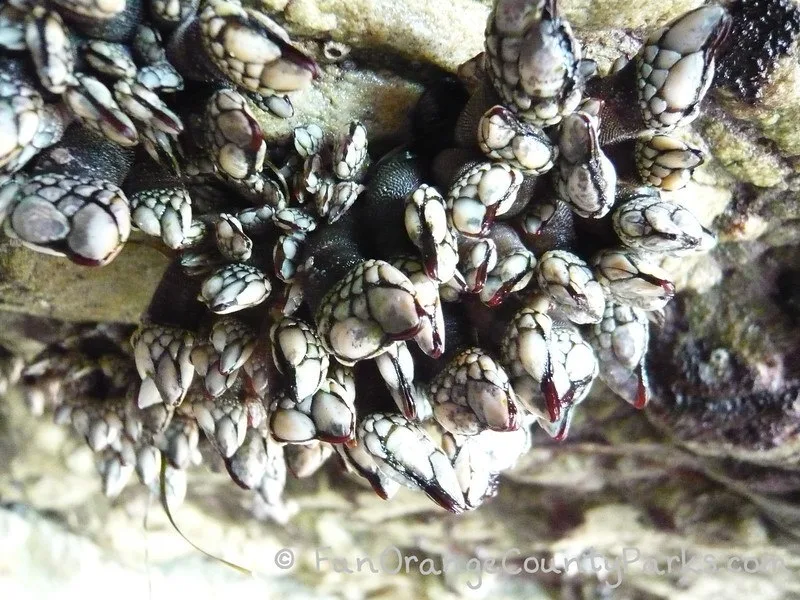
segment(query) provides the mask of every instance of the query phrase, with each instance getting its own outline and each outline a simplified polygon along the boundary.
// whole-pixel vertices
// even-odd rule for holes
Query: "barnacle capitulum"
[[[355,179],[362,175],[368,165],[367,142],[367,130],[361,122],[354,122],[349,125],[348,131],[340,136],[334,148],[332,159],[334,175],[344,182]]]
[[[483,289],[490,271],[497,266],[497,246],[492,238],[472,238],[462,237],[459,242],[459,261],[457,265],[458,269],[453,278],[445,283],[459,292],[464,291],[471,293],[480,293]]]
[[[225,458],[230,457],[244,442],[248,427],[248,416],[247,405],[232,394],[228,394],[211,399],[202,396],[192,401],[192,412],[198,424],[204,432],[214,443],[221,455]]]
[[[712,232],[703,227],[694,215],[685,208],[669,200],[661,198],[658,191],[645,188],[637,188],[623,194],[619,205],[612,214],[614,230],[623,244],[631,249],[654,253],[677,254],[711,250],[716,244],[716,240]]]
[[[392,342],[410,339],[416,336],[422,326],[420,318],[425,312],[419,304],[413,284],[399,271],[384,261],[368,260],[358,264],[346,274],[345,278],[331,288],[321,302],[315,318],[321,339],[326,348],[341,362],[352,365],[356,361],[374,357],[385,351]]]
[[[64,23],[60,15],[55,11],[49,10],[42,6],[34,6],[26,18],[25,40],[36,68],[39,79],[43,87],[53,94],[60,94],[66,90],[74,69],[74,56],[70,38],[65,29]]]
[[[413,257],[401,255],[390,263],[409,278],[416,291],[418,300],[423,309],[422,326],[414,338],[414,340],[422,351],[434,358],[439,358],[445,350],[444,320],[438,282],[427,274],[421,261]]]
[[[214,312],[218,314],[226,314],[254,306],[264,301],[271,292],[271,285],[267,277],[259,270],[249,265],[241,263],[234,263],[225,266],[215,272],[204,281],[199,298]]]
[[[228,374],[240,369],[253,353],[257,344],[257,337],[250,327],[244,322],[234,317],[226,316],[215,321],[209,335],[209,340],[214,348],[219,354],[220,371],[224,374]]]
[[[558,178],[557,184],[560,198],[570,206],[575,213],[582,217],[593,218],[603,218],[611,209],[615,200],[617,176],[614,166],[601,150],[598,137],[599,124],[596,117],[586,112],[579,111],[567,116],[562,121],[559,145]]]
[[[345,443],[352,439],[355,433],[355,410],[353,406],[354,389],[343,386],[334,379],[329,381],[313,394],[298,401],[285,394],[279,394],[270,407],[270,430],[275,439],[281,442],[306,443],[316,440],[331,443]]]
[[[576,239],[576,233],[574,225],[575,217],[574,213],[566,203],[553,196],[536,203],[531,203],[523,213],[518,217],[519,227],[527,247],[538,254],[551,249],[570,248]]]
[[[491,231],[491,238],[494,242],[498,255],[497,263],[487,273],[485,283],[479,294],[480,300],[489,306],[497,306],[513,293],[524,289],[531,281],[534,276],[537,263],[534,253],[527,249],[513,228],[503,223],[498,223]]]
[[[519,427],[518,412],[515,395],[504,369],[489,355],[479,348],[467,348],[452,358],[442,372],[431,385],[431,399],[434,405],[434,417],[441,426],[452,433],[467,435],[474,435],[486,429],[497,431],[513,431]]]
[[[442,436],[442,446],[454,467],[463,496],[466,507],[470,509],[474,509],[481,505],[485,498],[493,496],[496,492],[498,474],[491,470],[489,455],[482,446],[480,436],[457,436],[448,432]]]
[[[545,401],[545,406],[536,411],[547,416],[538,420],[552,436],[558,439],[566,438],[575,407],[586,398],[599,371],[598,361],[592,348],[582,337],[574,326],[555,323],[552,328],[549,347],[552,372],[552,379],[556,401],[548,403],[549,398],[539,399]]]
[[[142,380],[137,401],[139,408],[145,408],[153,404],[160,402],[173,406],[181,403],[186,395],[194,375],[194,370],[190,361],[190,355],[194,342],[194,335],[184,330],[156,325],[141,326],[131,338],[137,369]]]
[[[716,51],[726,35],[730,24],[730,19],[725,9],[717,4],[700,7],[680,17],[667,27],[654,33],[648,38],[636,59],[638,100],[646,126],[654,131],[665,132],[690,123],[699,115],[701,101],[709,89],[714,75]]]
[[[266,148],[261,127],[243,97],[233,89],[222,89],[215,92],[208,100],[206,105],[205,120],[211,127],[206,130],[207,144],[213,160],[224,175],[234,180],[245,180],[250,177],[259,177],[265,158]]]
[[[256,428],[248,427],[244,441],[232,456],[226,459],[225,465],[232,479],[241,487],[248,490],[256,488],[261,482],[267,470],[267,458],[266,442],[263,436]]]
[[[454,276],[458,259],[458,250],[456,238],[448,221],[445,202],[440,193],[434,188],[428,185],[422,185],[410,194],[406,200],[405,217],[404,221],[406,230],[411,241],[421,252],[425,271],[430,278],[441,283],[448,281]]]
[[[194,462],[199,462],[197,455],[197,446],[199,442],[199,431],[197,422],[190,414],[176,413],[172,418],[158,440],[160,448],[170,465],[176,469],[184,470]]]
[[[289,379],[289,387],[296,402],[311,396],[323,385],[329,366],[329,356],[318,336],[310,325],[298,319],[286,317],[272,325],[270,335],[274,362],[279,370]]]
[[[666,191],[673,191],[683,188],[689,181],[695,168],[702,164],[704,160],[702,152],[680,140],[666,135],[655,135],[645,138],[641,138],[637,140],[635,149],[637,170],[642,180],[648,184]]]
[[[646,311],[662,309],[675,295],[675,287],[669,274],[660,267],[633,251],[619,248],[602,250],[594,257],[592,262],[597,280],[608,297],[621,304],[627,304]]]
[[[180,248],[188,236],[192,221],[191,197],[186,189],[182,187],[146,189],[133,194],[129,198],[131,209],[131,220],[136,227],[148,235],[160,237],[167,246],[174,249]]]
[[[510,209],[522,184],[523,176],[520,171],[504,163],[487,163],[477,165],[470,169],[455,181],[448,192],[447,199],[447,207],[450,212],[453,226],[458,232],[466,236],[481,237],[487,234],[495,218],[501,216]]]
[[[365,479],[380,498],[387,500],[394,496],[404,484],[387,475],[380,469],[378,464],[363,444],[338,444],[334,448],[346,469]]]
[[[531,124],[521,121],[510,111],[502,106],[495,106],[488,110],[481,119],[478,129],[478,142],[481,149],[488,157],[514,166],[525,174],[541,175],[550,170],[554,165],[558,152],[558,147],[554,145],[541,129]]]
[[[498,0],[489,18],[486,33],[486,45],[487,71],[496,91],[507,107],[520,115],[522,119],[541,126],[556,125],[563,116],[574,111],[581,100],[585,78],[594,71],[590,64],[582,60],[580,45],[573,35],[570,25],[557,15],[556,1],[531,2],[527,0]]]
[[[5,172],[10,170],[8,164],[15,160],[20,153],[31,144],[38,128],[44,104],[41,96],[31,83],[19,77],[18,69],[13,63],[5,62],[0,65],[0,123],[2,123],[4,134],[0,143],[0,167]]]
[[[299,479],[308,478],[318,471],[333,454],[335,451],[333,445],[325,442],[312,441],[306,444],[295,444],[287,445],[284,450],[286,461],[286,467],[293,476]]]
[[[246,261],[250,258],[253,244],[251,239],[245,234],[242,224],[235,216],[224,213],[219,215],[219,220],[215,226],[215,235],[217,247],[225,259],[232,261]]]
[[[99,80],[91,76],[78,74],[75,78],[75,84],[71,86],[64,92],[63,97],[66,104],[83,126],[101,133],[110,140],[122,146],[135,146],[139,141],[139,134],[133,122],[122,110],[115,100],[111,91]]]
[[[227,0],[206,0],[201,8],[198,17],[203,47],[216,67],[236,84],[247,90],[266,96],[303,89],[309,85],[313,77],[317,75],[317,67],[313,60],[290,42],[288,35],[279,25],[261,13]]]
[[[601,322],[593,326],[589,340],[596,352],[600,378],[615,392],[636,408],[641,409],[648,403],[650,393],[644,363],[649,337],[649,321],[641,309],[608,302]]]
[[[425,492],[434,502],[452,512],[462,512],[464,500],[455,472],[447,456],[419,426],[398,415],[382,413],[372,413],[362,420],[358,428],[358,442],[376,463],[385,475],[400,484],[413,489],[418,488]]]
[[[5,231],[10,236],[18,239],[27,246],[40,251],[69,257],[75,262],[88,265],[105,265],[118,254],[130,233],[130,213],[127,199],[117,186],[107,181],[81,177],[72,177],[56,174],[36,175],[18,188],[14,205],[8,212]]]
[[[191,352],[190,359],[195,371],[202,379],[205,391],[211,398],[219,398],[235,385],[238,377],[238,369],[223,370],[220,354],[209,341],[195,344]]]
[[[93,69],[109,76],[120,79],[131,79],[135,77],[137,72],[137,66],[129,49],[123,44],[99,40],[87,40],[81,47],[81,55]]]
[[[501,359],[508,372],[512,387],[521,403],[530,411],[537,411],[534,399],[544,398],[547,405],[553,407],[549,412],[555,416],[560,401],[553,380],[553,369],[550,353],[551,335],[553,323],[548,314],[551,302],[541,295],[532,299],[514,315],[508,325],[501,348]]]
[[[375,363],[394,400],[405,417],[410,420],[415,420],[417,416],[417,410],[416,391],[414,387],[414,364],[413,359],[405,343],[397,342],[392,345],[386,351],[375,358]]]
[[[581,324],[598,322],[602,317],[605,306],[605,297],[601,286],[594,276],[587,263],[578,256],[564,250],[552,250],[547,252],[540,258],[537,269],[537,277],[539,285],[553,300],[558,307],[574,322]]]

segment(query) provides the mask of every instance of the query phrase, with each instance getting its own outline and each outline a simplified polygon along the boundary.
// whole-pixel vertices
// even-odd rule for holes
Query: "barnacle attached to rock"
[[[224,0],[206,0],[200,7],[198,2],[154,2],[151,11],[156,28],[146,22],[141,2],[119,2],[114,5],[76,2],[32,3],[28,12],[9,5],[2,13],[3,46],[13,54],[0,61],[0,118],[5,142],[0,147],[0,168],[5,175],[22,170],[37,154],[52,145],[48,158],[41,154],[29,172],[36,177],[68,177],[58,183],[66,195],[59,200],[48,200],[51,210],[20,187],[13,196],[7,187],[5,213],[18,215],[6,221],[6,231],[38,250],[59,252],[82,264],[103,265],[113,259],[129,236],[131,207],[136,214],[134,223],[151,235],[161,235],[169,246],[176,249],[189,237],[191,197],[186,195],[186,185],[192,182],[180,172],[192,170],[178,159],[191,144],[182,135],[185,116],[194,117],[192,103],[176,92],[184,89],[184,77],[198,82],[199,98],[222,97],[217,103],[210,101],[206,122],[222,129],[208,129],[215,143],[206,148],[225,177],[250,180],[243,184],[259,192],[265,148],[249,139],[243,145],[241,127],[235,120],[251,114],[242,96],[225,85],[226,78],[249,93],[282,94],[306,87],[317,70],[314,61],[292,45],[284,31],[264,15]],[[141,144],[154,160],[175,173],[171,182],[151,167],[137,169],[129,187],[140,195],[130,200],[119,191],[132,164],[132,155],[124,158],[122,149]],[[85,198],[86,208],[60,213],[58,206]],[[120,149],[102,148],[90,131]],[[171,64],[161,42],[162,33],[169,38]],[[252,136],[261,136],[260,126],[251,118]],[[252,70],[260,69],[259,86],[252,85]],[[215,66],[213,60],[225,46],[230,47]],[[237,66],[247,63],[249,75],[243,77]],[[247,146],[252,146],[253,158],[240,156]],[[99,192],[90,195],[86,186],[94,186]]]
[[[710,5],[698,8],[678,18],[669,26],[652,34],[646,41],[642,51],[636,58],[638,78],[637,82],[639,102],[647,128],[662,132],[687,125],[699,115],[700,101],[708,90],[714,75],[716,50],[723,40],[730,26],[730,17],[722,6]]]
[[[237,484],[258,494],[262,514],[286,514],[281,500],[287,472],[309,477],[335,452],[346,469],[388,499],[403,485],[421,491],[450,512],[474,509],[495,493],[499,475],[529,449],[534,424],[561,441],[597,377],[637,409],[648,403],[648,311],[660,311],[675,295],[674,279],[660,266],[662,257],[710,250],[716,238],[689,209],[666,193],[684,186],[704,159],[700,151],[665,133],[689,124],[699,113],[729,19],[724,8],[712,4],[691,11],[651,36],[631,63],[600,79],[554,1],[497,0],[486,25],[486,53],[468,65],[471,94],[451,76],[429,86],[412,114],[411,136],[389,151],[356,119],[337,132],[309,122],[284,139],[274,139],[249,104],[286,116],[294,111],[285,94],[311,85],[318,68],[278,25],[257,10],[230,0],[152,2],[152,25],[137,16],[127,37],[89,36],[66,84],[63,99],[79,122],[66,127],[67,111],[47,111],[48,89],[60,80],[55,50],[37,62],[38,76],[18,60],[0,62],[0,129],[14,134],[0,145],[0,185],[0,212],[12,237],[81,262],[105,264],[121,249],[132,223],[144,234],[160,238],[175,256],[141,324],[119,355],[129,362],[114,399],[81,404],[73,399],[95,357],[78,359],[66,347],[30,366],[22,381],[36,410],[55,405],[99,453],[106,491],[116,494],[135,470],[152,487],[161,456],[170,464],[165,479],[178,499],[185,493],[186,477],[206,441]],[[39,28],[74,27],[58,2],[52,15],[37,9]],[[9,24],[20,16],[6,8],[0,15],[7,45],[32,51]],[[101,74],[101,80],[80,71],[85,64]]]

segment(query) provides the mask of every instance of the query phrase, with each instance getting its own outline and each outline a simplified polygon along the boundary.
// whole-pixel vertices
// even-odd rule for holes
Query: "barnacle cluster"
[[[116,255],[133,225],[177,253],[140,326],[132,334],[114,327],[90,327],[46,351],[23,369],[9,358],[6,379],[19,378],[32,407],[52,406],[99,454],[106,493],[117,494],[136,470],[143,483],[156,485],[162,455],[167,486],[174,502],[186,491],[186,469],[201,458],[197,448],[206,443],[220,456],[233,480],[278,511],[287,471],[308,477],[335,453],[346,470],[366,480],[381,497],[390,498],[402,485],[420,490],[450,512],[474,509],[496,489],[497,477],[530,447],[533,424],[560,440],[597,377],[638,409],[648,402],[646,358],[649,325],[676,292],[668,273],[658,265],[662,257],[707,251],[716,241],[690,211],[660,193],[684,187],[704,156],[673,133],[694,121],[714,76],[716,56],[730,23],[724,7],[703,5],[649,36],[636,57],[601,78],[552,0],[497,0],[487,23],[485,52],[462,67],[462,82],[447,79],[425,91],[415,111],[414,140],[381,156],[369,156],[367,129],[355,121],[344,132],[326,132],[316,125],[299,126],[283,146],[269,147],[248,101],[284,116],[292,110],[284,93],[305,87],[317,72],[313,60],[291,43],[279,25],[231,0],[204,0],[199,7],[191,2],[155,2],[149,7],[154,28],[138,18],[130,33],[112,42],[101,37],[113,18],[75,2],[47,4],[26,17],[24,39],[36,69],[20,58],[2,73],[10,87],[0,120],[18,139],[4,154],[0,207],[9,234],[35,249],[61,253],[82,264],[103,265]],[[77,56],[115,82],[113,93],[60,50],[58,66],[45,32],[62,18],[89,26]],[[0,27],[11,29],[20,19],[18,7],[7,6]],[[58,133],[42,136],[52,114],[63,120]],[[162,33],[169,36],[166,54],[157,41]],[[51,89],[63,71],[66,89]],[[47,103],[60,93],[64,105]],[[135,3],[115,4],[123,13]]]

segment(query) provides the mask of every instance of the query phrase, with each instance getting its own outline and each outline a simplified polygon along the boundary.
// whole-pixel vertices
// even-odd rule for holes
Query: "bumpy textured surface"
[[[764,93],[764,87],[773,74],[779,59],[795,50],[797,39],[800,34],[800,7],[792,0],[738,0],[730,5],[728,9],[732,17],[737,34],[730,50],[720,62],[717,69],[716,78],[717,83],[728,88],[744,100],[752,102],[761,98]]]

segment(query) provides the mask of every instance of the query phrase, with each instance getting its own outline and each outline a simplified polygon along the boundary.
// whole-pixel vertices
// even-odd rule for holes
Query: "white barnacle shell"
[[[434,417],[443,428],[453,433],[465,435],[474,435],[486,429],[498,431],[511,431],[519,428],[518,412],[515,395],[505,371],[492,357],[479,348],[467,348],[456,355],[433,381],[430,388],[431,397],[434,407]]]
[[[293,142],[295,150],[301,158],[308,158],[319,153],[322,148],[324,137],[324,132],[317,124],[309,124],[297,127],[293,131]]]
[[[435,280],[429,277],[420,261],[414,258],[400,256],[391,263],[407,276],[412,283],[417,293],[417,297],[424,311],[423,324],[419,332],[414,339],[422,351],[434,358],[439,358],[445,349],[444,328],[444,319],[439,292],[439,286]]]
[[[524,248],[519,248],[503,254],[497,261],[497,265],[488,273],[483,289],[479,293],[480,300],[490,306],[497,306],[511,293],[521,290],[527,286],[534,275],[537,262],[533,253]]]
[[[539,425],[552,436],[561,440],[566,436],[576,406],[586,398],[599,371],[598,361],[592,348],[582,337],[576,328],[567,324],[554,323],[549,344],[551,364],[551,377],[553,393],[540,395],[534,398],[535,403],[533,412],[537,417]]]
[[[435,281],[442,283],[452,278],[455,273],[458,257],[457,241],[449,223],[444,199],[435,188],[424,184],[415,190],[407,197],[404,215],[405,228],[411,242],[421,251],[425,272]]]
[[[416,402],[416,396],[413,384],[414,380],[414,366],[413,359],[406,344],[402,342],[398,342],[390,346],[387,351],[375,357],[375,363],[395,402],[407,419],[417,419]]]
[[[122,110],[115,100],[111,92],[102,82],[91,76],[76,74],[74,81],[69,84],[62,97],[72,113],[80,120],[83,125],[102,134],[112,141],[122,146],[135,146],[139,141],[138,131],[132,121]]]
[[[289,472],[295,477],[299,479],[310,477],[319,470],[335,451],[334,446],[325,442],[313,441],[306,444],[297,444],[287,445],[284,449],[286,460],[286,466]]]
[[[509,375],[512,386],[518,398],[529,411],[538,412],[539,408],[535,405],[534,400],[547,393],[546,386],[551,384],[552,370],[550,352],[550,341],[553,322],[547,314],[551,302],[543,295],[538,295],[517,312],[508,324],[501,347],[501,361]]]
[[[312,395],[298,401],[286,393],[278,394],[270,406],[270,431],[277,441],[293,444],[309,442],[315,440],[325,441],[331,443],[343,443],[351,439],[355,433],[355,410],[349,397],[338,393],[335,386],[325,385]]]
[[[220,369],[223,374],[229,374],[242,367],[252,354],[257,343],[257,337],[255,331],[248,325],[235,317],[227,316],[215,321],[208,339],[220,356]]]
[[[0,171],[5,172],[13,172],[21,166],[17,164],[21,153],[31,146],[40,127],[45,105],[42,97],[33,86],[17,79],[12,73],[0,73]]]
[[[725,8],[717,4],[700,7],[681,16],[665,28],[657,31],[650,36],[636,58],[638,99],[643,117],[648,128],[662,132],[691,123],[700,113],[700,103],[711,85],[715,69],[715,53],[729,26],[730,19]]]
[[[225,314],[245,309],[259,304],[265,300],[271,291],[271,285],[268,279],[260,270],[246,264],[234,263],[225,266],[217,270],[203,282],[198,299],[205,303],[213,313]]]
[[[262,433],[255,428],[251,427],[247,431],[244,441],[232,456],[226,459],[226,466],[231,477],[239,486],[245,489],[254,489],[261,483],[262,479],[268,468],[267,443]]]
[[[480,443],[480,436],[457,436],[449,432],[442,435],[442,447],[453,465],[467,508],[474,509],[481,505],[486,498],[494,494],[496,487],[497,473],[492,471],[489,456]]]
[[[248,411],[244,401],[240,400],[237,394],[224,394],[216,398],[208,398],[202,394],[192,401],[192,414],[209,439],[213,440],[221,455],[225,458],[230,457],[243,444],[248,427]]]
[[[316,315],[317,330],[325,347],[343,364],[351,365],[360,360],[372,358],[385,351],[392,342],[409,339],[418,333],[422,325],[420,317],[423,311],[416,296],[415,288],[405,275],[385,261],[371,259],[358,264],[349,271],[343,280],[330,289],[322,301]]]
[[[174,136],[182,132],[184,127],[180,117],[170,109],[164,101],[159,98],[158,94],[145,86],[135,81],[119,80],[114,85],[113,94],[122,109],[128,115],[152,128]]]
[[[459,242],[459,253],[458,272],[463,278],[465,290],[472,293],[480,293],[486,284],[488,274],[497,266],[498,255],[496,243],[490,238],[470,238],[464,237]]]
[[[346,181],[355,179],[363,172],[367,164],[367,132],[365,126],[358,121],[354,121],[348,126],[348,131],[339,138],[334,146],[332,162],[335,176],[341,180]]]
[[[221,213],[218,220],[215,225],[215,235],[218,249],[223,256],[229,260],[234,261],[246,261],[251,257],[253,241],[244,233],[242,224],[235,216],[225,213]]]
[[[450,461],[441,449],[437,447],[421,427],[397,414],[373,413],[365,417],[358,426],[358,442],[372,458],[384,474],[404,486],[422,489],[434,502],[453,512],[462,512],[464,500],[457,477]]]
[[[273,358],[276,366],[283,374],[291,378],[290,388],[294,399],[299,400],[312,396],[323,385],[329,366],[329,356],[313,327],[304,321],[291,317],[285,317],[273,325],[270,330]]]
[[[312,59],[298,48],[292,45],[285,30],[264,14],[229,0],[207,0],[201,9],[199,16],[203,46],[215,66],[237,85],[245,89],[268,97],[305,88],[309,85],[318,68]]]
[[[205,114],[206,130],[206,141],[215,164],[223,174],[235,180],[242,180],[260,173],[263,167],[266,153],[266,145],[262,129],[242,95],[231,89],[222,89],[215,92],[207,101]]]
[[[646,183],[667,191],[673,191],[683,188],[691,178],[693,170],[704,161],[703,153],[698,149],[692,147],[679,139],[665,135],[655,135],[637,139],[635,149],[636,166],[640,178]]]
[[[137,67],[129,49],[124,44],[112,42],[105,40],[91,39],[82,44],[81,49],[83,57],[90,66],[95,70],[111,77],[131,79],[136,75]]]
[[[623,202],[612,212],[612,221],[614,229],[620,240],[625,246],[640,251],[678,255],[698,251],[707,251],[717,243],[713,234],[703,226],[689,210],[671,201],[662,198],[658,192],[640,188],[626,194]]]
[[[134,358],[142,383],[138,395],[138,407],[143,408],[159,402],[172,406],[179,404],[185,397],[194,375],[194,369],[190,359],[190,355],[194,342],[194,336],[185,330],[152,324],[140,326],[131,338],[131,344],[134,350]]]
[[[649,399],[649,391],[644,363],[649,341],[649,322],[644,312],[639,309],[609,302],[601,322],[593,326],[588,339],[596,353],[599,365],[599,376],[612,390],[637,408],[643,408]]]
[[[574,254],[561,250],[551,250],[542,255],[538,264],[537,280],[541,289],[549,295],[570,320],[578,324],[595,323],[601,319],[605,306],[605,297],[603,291],[586,262]]]
[[[675,293],[675,287],[669,274],[660,267],[633,251],[621,248],[600,250],[592,260],[595,275],[609,298],[618,303],[632,306],[644,310],[660,310],[671,300]]]
[[[31,10],[26,19],[25,39],[31,56],[36,67],[38,76],[41,83],[49,92],[56,94],[62,93],[66,90],[68,83],[73,76],[74,60],[72,44],[65,25],[60,15],[54,10],[49,10],[42,6],[35,6]]]
[[[585,112],[579,111],[565,117],[562,122],[559,146],[561,152],[559,157],[557,185],[560,198],[578,215],[589,218],[602,218],[611,210],[615,199],[617,178],[614,166],[600,148],[597,119]]]
[[[559,150],[541,129],[532,124],[521,121],[514,113],[502,106],[494,106],[483,115],[478,125],[478,142],[481,149],[489,158],[507,163],[526,174],[542,175],[553,168]]]
[[[100,266],[108,263],[118,254],[130,234],[131,222],[130,210],[127,198],[119,188],[107,181],[81,177],[69,177],[61,175],[42,174],[32,178],[17,190],[15,203],[6,222],[6,232],[35,250],[60,255],[66,255],[76,263],[94,266]]]
[[[156,188],[137,192],[130,196],[131,216],[134,225],[148,235],[161,237],[165,244],[169,247],[175,249],[182,247],[188,237],[192,221],[191,197],[186,189],[182,187],[172,187],[168,188]]]
[[[481,163],[470,169],[453,183],[447,195],[447,206],[453,226],[463,235],[477,237],[486,235],[496,216],[500,216],[509,210],[515,201],[523,179],[523,174],[517,169],[504,163]]]

